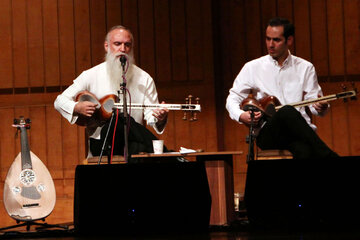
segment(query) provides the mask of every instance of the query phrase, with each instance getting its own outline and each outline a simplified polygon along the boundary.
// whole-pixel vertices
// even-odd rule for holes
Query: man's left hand
[[[153,116],[157,118],[159,122],[166,122],[168,115],[169,110],[166,108],[157,108],[159,109],[154,109],[153,112]],[[163,102],[162,100],[161,104],[165,104],[164,100]]]
[[[325,112],[328,108],[329,107],[329,103],[326,101],[322,101],[318,102],[314,104],[313,105],[313,106],[318,113],[321,114]]]

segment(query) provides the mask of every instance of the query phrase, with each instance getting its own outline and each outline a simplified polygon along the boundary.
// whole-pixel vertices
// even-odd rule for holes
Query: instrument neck
[[[25,127],[20,127],[21,137],[21,155],[22,169],[32,169],[32,164],[30,154],[30,148],[29,146],[27,132]]]

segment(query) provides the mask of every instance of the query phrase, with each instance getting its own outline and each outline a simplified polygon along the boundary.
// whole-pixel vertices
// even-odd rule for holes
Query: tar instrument
[[[278,99],[274,96],[267,96],[259,100],[254,99],[252,95],[253,94],[249,94],[248,98],[244,99],[239,107],[245,111],[253,110],[256,111],[260,111],[266,116],[270,117],[278,110],[283,107]],[[355,101],[357,93],[356,87],[354,90],[341,92],[336,94],[332,94],[314,99],[306,100],[289,104],[285,104],[295,107],[302,107],[310,105],[318,102],[325,101],[331,101],[339,99],[345,99],[349,98]]]
[[[107,95],[102,98],[98,100],[95,95],[87,91],[81,91],[76,97],[75,101],[89,101],[97,104],[97,109],[91,117],[79,116],[76,124],[83,126],[87,126],[91,125],[100,126],[104,124],[111,116],[114,109],[123,109],[123,104],[118,102],[118,96],[111,94],[112,95]],[[193,97],[190,95],[185,99],[186,103],[184,104],[145,104],[135,103],[127,104],[127,106],[133,110],[151,109],[166,108],[169,110],[180,110],[184,111],[183,120],[187,120],[187,112],[191,113],[190,121],[197,121],[197,115],[196,113],[201,111],[201,107],[199,103],[200,98],[195,98],[195,103],[193,103]]]

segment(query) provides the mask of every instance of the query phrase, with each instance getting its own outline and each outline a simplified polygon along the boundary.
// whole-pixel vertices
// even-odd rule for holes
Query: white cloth
[[[269,96],[274,96],[278,98],[282,105],[294,103],[310,99],[315,99],[323,95],[321,88],[318,83],[315,68],[311,63],[298,57],[294,56],[290,54],[281,66],[269,55],[264,56],[246,63],[237,76],[227,98],[226,107],[232,120],[239,121],[240,116],[244,111],[240,109],[240,103],[247,97],[251,89],[255,99],[259,100],[264,97]],[[297,108],[310,126],[316,131],[316,126],[311,123],[311,119],[306,112],[304,107]],[[318,112],[311,106],[309,106],[312,114],[318,115]]]
[[[112,94],[118,95],[119,88],[114,90],[111,86],[109,76],[107,72],[106,61],[96,66],[81,73],[73,82],[62,94],[58,95],[54,103],[55,109],[60,112],[62,116],[68,120],[72,124],[76,123],[77,117],[73,115],[74,108],[76,103],[75,99],[79,92],[86,90],[92,93],[99,99],[107,95]],[[135,65],[132,64],[126,76],[126,86],[131,94],[131,103],[150,104],[158,104],[159,102],[155,84],[150,75]],[[158,131],[155,124],[157,120],[152,114],[152,110],[131,110],[131,115],[137,123],[143,124],[144,118],[147,122],[147,124],[153,126],[157,133],[161,134],[163,131]],[[100,135],[101,127],[98,127],[95,132],[89,136],[96,139],[100,139]],[[127,103],[130,103],[130,100],[127,94]],[[122,96],[120,96],[120,101],[122,104]]]

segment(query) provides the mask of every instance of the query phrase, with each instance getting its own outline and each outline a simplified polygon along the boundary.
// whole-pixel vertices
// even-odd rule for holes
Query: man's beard
[[[116,90],[120,88],[120,85],[123,81],[122,76],[123,78],[123,68],[121,64],[120,59],[118,56],[123,55],[126,57],[126,63],[124,67],[125,73],[125,77],[130,76],[131,68],[132,70],[131,66],[134,62],[133,53],[132,51],[129,55],[122,53],[113,54],[112,52],[108,51],[105,57],[107,65],[107,71],[109,76],[112,89]]]

